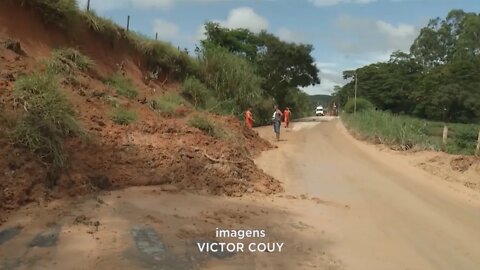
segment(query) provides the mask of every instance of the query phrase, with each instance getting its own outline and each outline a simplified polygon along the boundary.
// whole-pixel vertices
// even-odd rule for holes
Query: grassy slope
[[[362,137],[373,141],[391,146],[396,149],[407,150],[412,148],[422,150],[443,150],[449,153],[470,155],[474,154],[475,147],[480,126],[479,124],[470,124],[448,123],[449,131],[448,141],[446,147],[442,146],[443,123],[424,120],[407,116],[396,116],[389,113],[378,111],[366,111],[355,114],[343,114],[342,118],[348,128]]]
[[[165,42],[155,40],[132,31],[127,31],[122,27],[110,20],[97,16],[94,11],[86,11],[79,8],[76,0],[60,0],[56,1],[46,0],[31,0],[27,1],[19,1],[19,3],[33,9],[41,15],[45,24],[52,24],[67,29],[73,29],[85,27],[89,28],[106,38],[112,41],[122,40],[128,43],[136,50],[148,60],[147,65],[151,76],[156,77],[156,73],[160,71],[175,79],[182,78],[188,74],[195,73],[197,68],[197,64],[195,60],[182,51]]]

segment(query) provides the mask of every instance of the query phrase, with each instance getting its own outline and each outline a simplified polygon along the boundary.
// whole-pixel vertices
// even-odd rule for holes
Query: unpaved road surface
[[[332,243],[328,248],[336,257],[341,258],[347,269],[473,269],[480,269],[480,211],[478,195],[460,186],[448,186],[446,182],[410,165],[403,156],[393,154],[354,140],[337,120],[329,122],[313,126],[309,123],[298,123],[308,128],[301,132],[285,132],[278,150],[264,153],[258,162],[264,170],[285,182],[287,191],[300,194],[306,193],[340,205],[348,205],[349,211],[339,211],[335,208],[328,208],[327,213],[309,209],[312,218],[323,225]],[[270,129],[260,131],[268,136]]]
[[[277,196],[245,195],[239,198],[203,195],[180,191],[170,186],[132,188],[67,200],[60,200],[40,205],[30,205],[10,215],[7,222],[0,227],[0,269],[207,269],[325,269],[329,270],[362,269],[480,269],[480,200],[477,193],[437,178],[411,165],[406,158],[354,140],[337,120],[324,117],[296,123],[282,134],[282,141],[274,142],[279,148],[264,153],[256,161],[257,165],[284,183],[286,192]],[[195,243],[212,241],[239,242],[283,242],[283,252],[263,253],[200,253]],[[264,239],[215,238],[215,228],[228,229],[261,229],[267,231]],[[258,130],[261,135],[273,142],[273,132],[269,126]]]

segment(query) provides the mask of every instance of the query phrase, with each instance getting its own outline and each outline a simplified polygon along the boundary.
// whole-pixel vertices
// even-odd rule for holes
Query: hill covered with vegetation
[[[398,114],[405,114],[427,119],[453,122],[478,123],[480,119],[480,14],[465,12],[461,10],[452,10],[444,19],[438,18],[432,19],[426,27],[422,28],[419,35],[412,45],[409,52],[394,52],[391,56],[389,61],[377,63],[365,66],[358,69],[344,72],[344,78],[352,80],[335,93],[336,98],[344,105],[349,97],[354,97],[354,79],[358,77],[358,96],[366,98],[373,103],[376,108]]]

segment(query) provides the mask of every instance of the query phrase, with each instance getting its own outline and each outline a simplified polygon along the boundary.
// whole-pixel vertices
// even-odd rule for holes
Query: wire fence
[[[129,31],[130,31],[130,22],[131,16],[129,15],[127,15],[127,19],[126,30]],[[86,8],[87,12],[90,12],[91,10],[91,0],[87,0]],[[155,40],[158,40],[158,32],[156,32],[155,35]]]

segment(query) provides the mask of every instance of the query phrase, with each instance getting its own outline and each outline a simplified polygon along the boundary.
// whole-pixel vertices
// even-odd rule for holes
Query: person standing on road
[[[274,133],[275,131],[277,141],[281,140],[280,139],[280,131],[282,119],[283,114],[282,113],[278,108],[277,104],[274,108],[275,108],[275,112],[273,114],[273,121]]]
[[[253,116],[251,111],[252,109],[250,106],[245,113],[245,122],[246,126],[248,129],[252,129],[253,127],[253,125],[254,121]]]
[[[286,109],[285,109],[283,114],[284,120],[284,124],[285,128],[288,128],[289,126],[290,121],[291,117],[291,112],[289,108],[290,107],[286,107]]]

